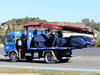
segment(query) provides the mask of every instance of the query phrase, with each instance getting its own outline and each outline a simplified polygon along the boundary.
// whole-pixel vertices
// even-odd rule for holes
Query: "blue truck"
[[[25,31],[11,32],[6,34],[4,48],[4,56],[9,56],[11,61],[13,62],[17,62],[15,61],[22,59],[26,59],[26,61],[32,61],[33,59],[37,59],[44,58],[45,62],[48,63],[55,63],[58,59],[61,62],[68,62],[70,59],[72,54],[72,50],[78,48],[76,47],[67,47],[69,46],[65,47],[54,46],[46,47],[31,47],[31,43],[33,38],[38,35],[42,35],[41,34],[45,35],[47,34],[46,29],[33,29],[29,28],[30,26],[33,27],[43,27],[47,28],[56,29],[56,28],[60,30],[61,28],[62,30],[64,26],[62,26],[51,24],[36,22],[28,22],[23,26],[25,27]],[[71,28],[68,29],[72,29],[73,32],[73,28],[75,27]],[[87,31],[83,31],[84,33]],[[93,32],[89,32],[87,33],[91,33]],[[66,26],[64,29],[67,28]],[[78,30],[80,30],[79,28]],[[77,29],[76,30],[77,32]]]

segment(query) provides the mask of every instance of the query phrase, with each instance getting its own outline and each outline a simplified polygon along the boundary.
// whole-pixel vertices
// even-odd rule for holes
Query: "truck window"
[[[12,42],[12,37],[7,37],[7,42]]]
[[[13,35],[13,42],[15,42],[15,37]]]
[[[16,40],[22,38],[20,36],[16,36]]]

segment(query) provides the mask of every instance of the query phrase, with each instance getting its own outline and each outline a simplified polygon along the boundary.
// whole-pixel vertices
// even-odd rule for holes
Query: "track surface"
[[[98,48],[88,48],[78,49],[72,50],[73,52],[72,51],[73,55],[78,56],[100,56],[100,47],[96,47]]]
[[[31,62],[26,62],[25,60],[21,60],[17,62],[10,62],[9,58],[7,57],[5,57],[1,54],[4,52],[0,51],[1,52],[0,55],[0,66],[14,66],[29,67],[36,67],[51,68],[55,68],[70,69],[85,69],[96,70],[100,70],[100,58],[87,58],[75,57],[71,58],[71,60],[67,63],[60,63],[58,62],[54,64],[46,64],[44,61],[44,59],[36,59]],[[1,51],[1,47],[0,49]]]

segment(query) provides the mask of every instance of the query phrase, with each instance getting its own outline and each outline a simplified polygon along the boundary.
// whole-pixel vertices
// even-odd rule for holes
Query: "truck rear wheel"
[[[11,54],[10,52],[10,61],[12,62],[16,62],[18,60],[17,57],[16,53],[12,52]]]
[[[44,58],[45,62],[49,64],[54,63],[55,63],[53,56],[52,57],[51,53],[45,53],[45,57]]]

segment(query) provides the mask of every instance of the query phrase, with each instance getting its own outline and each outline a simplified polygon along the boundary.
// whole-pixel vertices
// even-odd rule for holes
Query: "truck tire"
[[[26,61],[29,62],[33,61],[32,60],[32,58],[30,57],[26,57]]]
[[[67,62],[71,59],[59,59],[59,62]]]
[[[51,64],[56,62],[51,54],[52,53],[45,53],[45,55],[44,59],[46,63]]]
[[[10,54],[9,58],[10,56],[10,60],[11,62],[15,62],[19,59],[17,59],[17,54],[14,52],[10,53]]]

